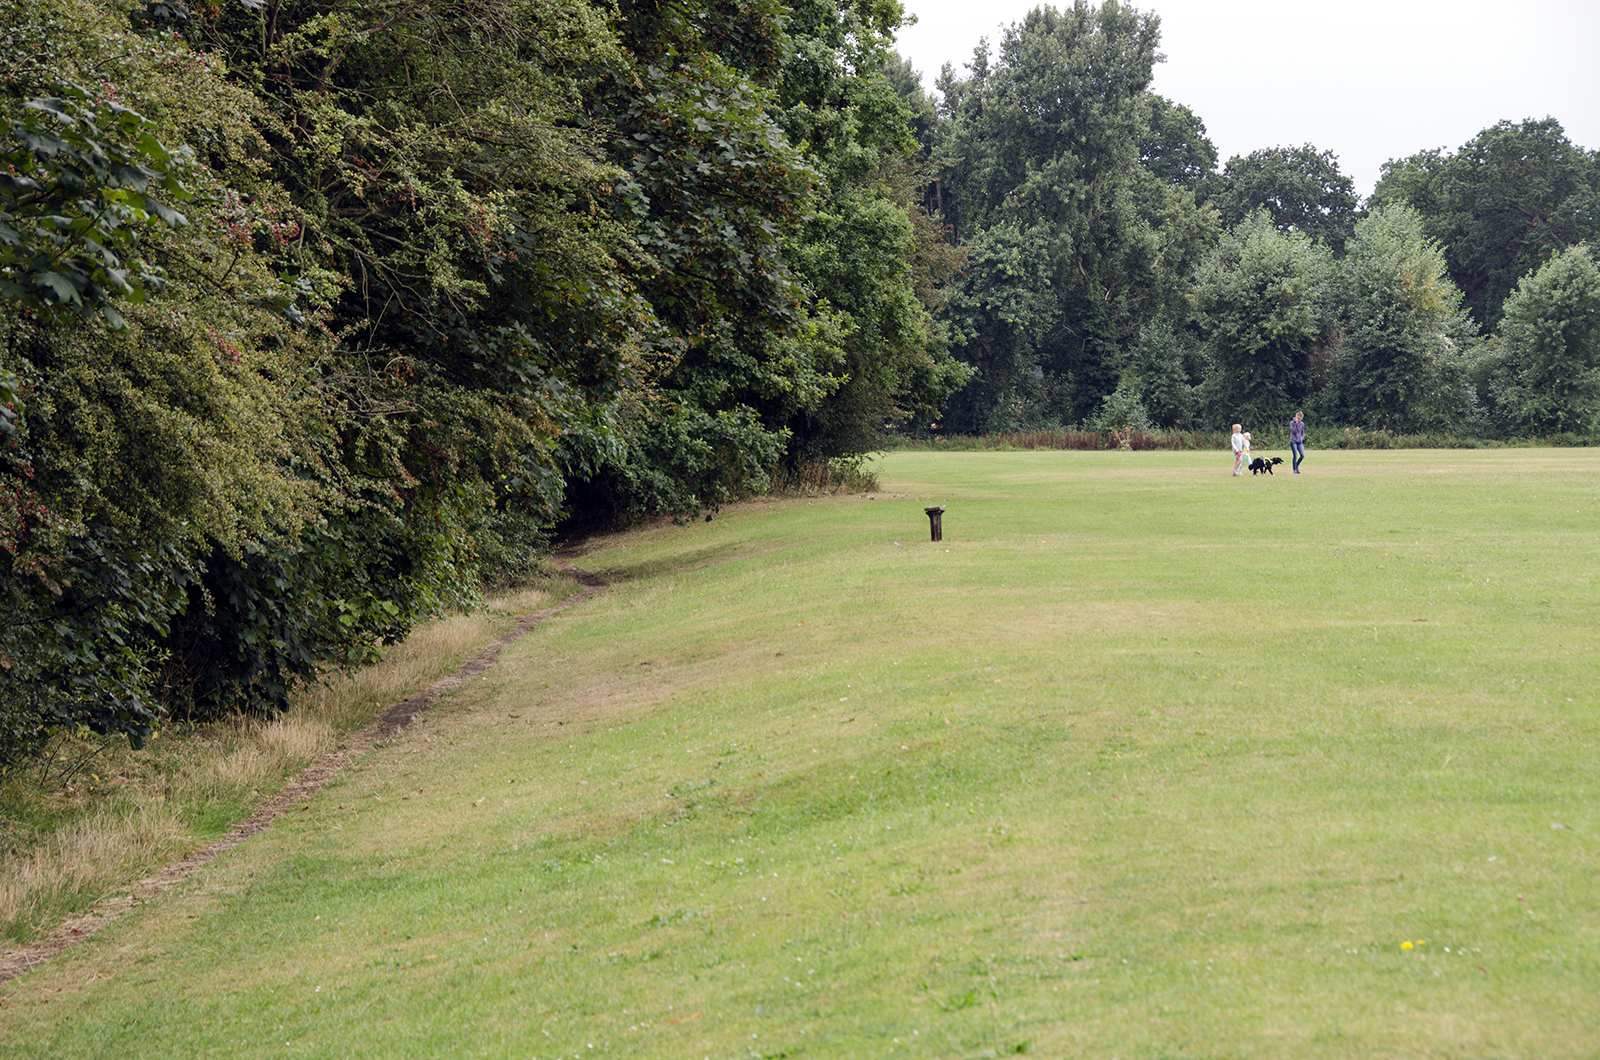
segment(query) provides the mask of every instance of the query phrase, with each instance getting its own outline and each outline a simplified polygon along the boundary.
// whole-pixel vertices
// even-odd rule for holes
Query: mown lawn
[[[480,679],[267,833],[216,863],[185,892],[160,900],[0,992],[0,1036],[8,1057],[975,1057],[1015,1053],[1107,1057],[1590,1057],[1600,1054],[1600,813],[1596,809],[1600,452],[1313,452],[1302,476],[1231,479],[1227,453],[899,453],[879,462],[882,495],[750,503],[687,526],[661,525],[597,541],[579,563],[612,582],[607,594],[535,630]],[[923,506],[946,503],[944,543],[930,544]]]

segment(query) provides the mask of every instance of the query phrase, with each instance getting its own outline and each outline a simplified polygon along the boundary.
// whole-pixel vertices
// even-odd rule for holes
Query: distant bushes
[[[1062,428],[998,432],[975,435],[937,435],[896,438],[892,448],[916,451],[1043,450],[1227,450],[1230,446],[1230,432],[1118,429],[1101,431]],[[1466,449],[1520,447],[1600,447],[1600,434],[1565,433],[1511,441],[1478,438],[1437,432],[1408,434],[1354,427],[1340,427],[1307,430],[1307,449]],[[1288,449],[1287,426],[1280,430],[1252,430],[1252,450]]]
[[[1162,430],[1144,430],[1129,427],[1120,429],[1096,430],[1069,428],[1005,431],[975,435],[938,435],[900,438],[895,447],[910,450],[941,450],[958,451],[981,450],[1203,450],[1229,447],[1229,434],[1222,432]]]
[[[1600,446],[1600,434],[1586,434],[1568,433],[1518,439],[1492,439],[1441,432],[1430,432],[1410,434],[1378,430],[1364,430],[1358,427],[1339,427],[1307,431],[1307,449],[1480,449],[1518,447],[1527,448]],[[1288,448],[1287,428],[1279,432],[1254,432],[1261,437],[1267,438],[1266,443],[1254,438],[1254,448]]]

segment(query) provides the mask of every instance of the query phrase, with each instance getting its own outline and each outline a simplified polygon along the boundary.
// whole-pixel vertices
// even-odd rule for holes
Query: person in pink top
[[[1290,441],[1293,461],[1292,465],[1293,473],[1298,474],[1300,466],[1305,454],[1304,448],[1305,428],[1303,412],[1297,411],[1293,416],[1290,426]]]

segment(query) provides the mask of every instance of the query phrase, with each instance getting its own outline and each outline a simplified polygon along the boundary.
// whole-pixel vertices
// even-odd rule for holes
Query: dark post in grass
[[[936,542],[942,541],[942,515],[945,510],[945,506],[940,505],[924,508],[930,520],[931,541]]]

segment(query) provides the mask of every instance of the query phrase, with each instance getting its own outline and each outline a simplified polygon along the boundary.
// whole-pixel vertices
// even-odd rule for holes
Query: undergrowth
[[[877,492],[880,488],[876,473],[865,466],[864,458],[836,458],[829,460],[808,461],[792,468],[780,466],[771,473],[770,493],[776,495],[804,495]]]

